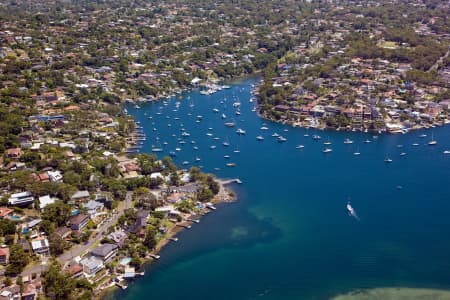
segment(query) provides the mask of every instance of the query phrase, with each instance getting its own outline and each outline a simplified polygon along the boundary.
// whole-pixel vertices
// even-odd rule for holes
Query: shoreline
[[[149,268],[150,268],[153,262],[159,259],[159,254],[167,244],[181,232],[190,228],[191,220],[200,220],[204,216],[215,210],[204,206],[198,213],[186,214],[184,220],[175,223],[164,235],[158,242],[153,250],[146,255],[142,260],[142,263],[139,269],[145,272]],[[229,204],[237,201],[237,197],[235,193],[228,185],[237,181],[235,179],[227,180],[220,178],[215,178],[219,185],[219,191],[210,202],[213,204],[227,203]],[[94,290],[94,299],[100,300],[105,299],[109,299],[108,297],[113,295],[119,287],[114,281],[113,276],[110,276],[110,278],[105,286],[102,285]],[[130,281],[136,280],[134,279]]]

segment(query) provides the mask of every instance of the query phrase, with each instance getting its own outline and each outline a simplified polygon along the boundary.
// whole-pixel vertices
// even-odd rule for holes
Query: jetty
[[[225,180],[218,179],[217,181],[223,185],[226,185],[234,183],[241,184],[242,184],[242,182],[239,178],[236,178],[232,179],[223,179]]]

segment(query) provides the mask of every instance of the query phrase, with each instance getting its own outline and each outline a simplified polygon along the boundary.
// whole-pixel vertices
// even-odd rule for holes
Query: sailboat
[[[434,139],[434,135],[432,132],[432,136],[431,139],[428,143],[428,145],[437,145],[437,141],[435,140]]]

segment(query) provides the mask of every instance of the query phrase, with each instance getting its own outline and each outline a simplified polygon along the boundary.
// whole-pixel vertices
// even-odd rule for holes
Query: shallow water
[[[189,161],[189,168],[197,157],[203,170],[227,178],[240,178],[244,184],[234,186],[239,196],[238,203],[219,205],[219,209],[204,218],[190,230],[180,233],[178,242],[169,244],[161,253],[162,258],[148,269],[144,278],[138,279],[125,291],[118,291],[109,297],[116,299],[275,299],[327,299],[335,295],[363,288],[394,286],[449,288],[450,242],[448,238],[450,231],[450,156],[441,153],[450,147],[449,126],[402,135],[384,135],[374,138],[369,134],[310,130],[287,127],[260,119],[252,110],[254,103],[249,102],[251,86],[257,79],[249,79],[234,84],[231,88],[209,96],[201,95],[196,91],[185,93],[182,100],[170,99],[165,107],[164,102],[142,104],[140,110],[128,105],[128,110],[145,129],[147,138],[142,151],[150,152],[153,145],[163,147],[165,156],[171,151],[177,152],[176,162]],[[349,199],[361,219],[358,221],[347,214],[346,205]],[[325,140],[331,140],[333,152],[328,154],[322,153]],[[177,139],[181,137],[181,123],[190,136],[184,138],[186,144],[179,144]],[[241,101],[241,116],[235,115],[232,103]],[[275,132],[287,138],[287,142],[281,143],[270,136]],[[438,141],[436,146],[426,146],[432,132]],[[238,125],[233,128],[224,127],[224,122],[233,120]],[[247,132],[243,137],[234,133],[239,126]],[[310,137],[314,134],[322,135],[322,140],[316,142]],[[353,139],[354,144],[343,144],[345,138]],[[383,161],[387,156],[394,160],[389,165]],[[235,168],[226,167],[227,162],[237,163]],[[256,141],[257,135],[264,135],[264,141]],[[259,130],[263,123],[268,127],[267,131]],[[229,148],[222,145],[224,139],[230,143]],[[195,122],[198,115],[204,116],[200,122]],[[304,144],[304,149],[295,149],[298,144]],[[221,118],[221,113],[226,113],[227,120]],[[223,159],[223,155],[231,155],[229,160]],[[355,151],[362,152],[358,157],[353,155]],[[426,139],[418,136],[423,133],[427,134]],[[220,113],[214,113],[213,108],[219,109]],[[363,143],[368,138],[372,143]],[[210,145],[217,145],[212,151]]]

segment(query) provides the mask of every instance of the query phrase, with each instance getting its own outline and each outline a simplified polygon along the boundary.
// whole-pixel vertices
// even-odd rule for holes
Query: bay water
[[[450,131],[448,126],[413,132],[405,135],[380,135],[374,137],[372,133],[341,132],[288,127],[261,119],[254,110],[255,102],[250,102],[252,86],[259,80],[252,78],[232,83],[231,87],[210,95],[201,95],[197,89],[161,102],[141,104],[139,109],[129,104],[126,109],[143,126],[147,138],[140,152],[151,152],[152,148],[164,148],[157,156],[175,153],[174,162],[187,168],[194,165],[221,178],[238,178],[244,183],[232,185],[238,196],[237,203],[218,205],[218,209],[204,217],[199,224],[179,234],[179,241],[166,246],[161,253],[161,259],[147,267],[145,276],[134,281],[127,290],[114,292],[107,298],[124,300],[139,299],[167,300],[172,299],[265,299],[328,299],[338,294],[360,289],[378,287],[419,287],[450,289],[450,156],[442,153],[450,148]],[[350,201],[360,220],[349,216],[346,205]],[[278,142],[274,132],[286,138],[286,142]],[[431,136],[439,143],[434,146],[428,146]],[[237,128],[243,129],[246,135],[237,135]],[[225,122],[235,122],[235,127],[224,126]],[[236,102],[240,103],[240,116],[236,112]],[[331,153],[322,153],[326,147],[333,149]],[[312,139],[313,135],[321,135],[320,141]],[[351,144],[343,143],[346,138],[353,140]],[[226,163],[235,163],[236,167],[227,167]],[[259,135],[265,137],[262,141],[255,139]],[[385,163],[386,158],[392,159],[392,163]],[[328,140],[332,145],[323,145]]]

